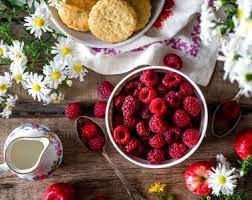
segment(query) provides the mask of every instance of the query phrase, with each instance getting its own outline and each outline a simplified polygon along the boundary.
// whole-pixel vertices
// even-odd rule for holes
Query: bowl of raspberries
[[[106,112],[106,126],[109,137],[113,145],[122,156],[131,162],[140,166],[148,168],[164,168],[173,166],[182,162],[191,156],[201,144],[206,132],[208,121],[208,113],[206,101],[200,89],[189,77],[177,70],[168,67],[158,66],[148,66],[139,69],[131,73],[121,80],[112,93],[108,101]]]

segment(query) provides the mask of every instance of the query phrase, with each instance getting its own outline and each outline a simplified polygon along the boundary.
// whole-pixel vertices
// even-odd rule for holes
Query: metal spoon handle
[[[242,88],[236,95],[233,99],[233,101],[237,101],[235,102],[239,103],[240,99],[241,98],[243,94],[242,93]]]
[[[104,150],[102,154],[104,157],[108,162],[116,174],[118,176],[124,187],[127,192],[127,193],[131,200],[145,200],[147,199],[143,197],[135,188],[131,186],[129,182],[128,182],[124,176],[119,170],[109,157],[107,153]]]

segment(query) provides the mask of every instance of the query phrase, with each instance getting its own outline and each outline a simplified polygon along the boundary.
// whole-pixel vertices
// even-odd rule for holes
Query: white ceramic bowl
[[[191,156],[198,148],[202,142],[205,136],[207,128],[208,120],[208,111],[206,102],[204,97],[199,87],[187,76],[181,72],[168,67],[160,66],[150,66],[148,67],[144,67],[132,72],[120,81],[115,88],[112,93],[108,101],[106,112],[105,121],[108,134],[110,140],[118,152],[125,158],[129,161],[133,163],[142,167],[149,168],[167,168],[178,164],[182,162]],[[122,150],[117,144],[114,140],[112,132],[113,132],[112,122],[113,100],[116,95],[118,95],[121,90],[128,81],[139,76],[140,75],[142,71],[147,70],[147,69],[156,70],[154,71],[161,72],[174,72],[179,74],[185,78],[194,88],[194,91],[197,97],[198,98],[199,98],[202,103],[201,104],[201,115],[200,130],[201,136],[197,144],[197,145],[190,149],[188,151],[186,155],[179,159],[173,159],[167,160],[160,164],[151,164],[146,160],[133,156],[125,154]]]
[[[163,8],[165,1],[166,0],[151,0],[152,8],[152,12],[151,17],[149,22],[145,27],[145,28],[134,34],[128,39],[122,42],[117,43],[113,44],[102,41],[97,38],[89,32],[86,32],[76,31],[67,27],[62,21],[59,16],[57,11],[55,8],[49,7],[49,9],[52,15],[52,20],[57,27],[61,31],[66,35],[69,36],[78,42],[90,47],[101,48],[112,48],[122,46],[132,42],[141,36],[149,30],[155,22],[160,14]]]

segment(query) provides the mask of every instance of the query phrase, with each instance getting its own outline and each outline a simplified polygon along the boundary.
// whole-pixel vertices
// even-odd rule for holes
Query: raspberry
[[[164,96],[168,91],[168,87],[167,89],[163,84],[159,84],[156,89],[157,90],[157,94],[160,96]]]
[[[145,88],[142,88],[139,94],[139,98],[141,102],[148,104],[150,104],[153,99],[156,98],[156,92],[153,88],[147,87],[143,87]]]
[[[82,108],[80,104],[76,103],[71,103],[67,105],[65,109],[65,116],[69,119],[73,120],[79,117],[82,113]]]
[[[167,111],[167,106],[165,100],[161,98],[157,98],[153,100],[152,100],[149,106],[150,111],[154,114],[159,115],[164,115]]]
[[[230,120],[234,120],[238,118],[239,118],[240,114],[240,108],[239,104],[236,103],[238,102],[232,101],[228,101],[224,103],[222,107],[223,113],[225,117],[226,118]]]
[[[124,104],[123,102],[122,108],[123,116],[126,117],[130,117],[134,115],[137,111],[139,107],[139,103],[137,99],[134,97],[130,95],[128,95],[125,99]]]
[[[177,74],[172,72],[168,72],[162,80],[163,85],[165,85],[168,89],[172,89],[173,88],[179,86],[180,82],[181,84],[182,78],[179,74]]]
[[[108,81],[103,81],[98,88],[98,96],[103,99],[108,99],[110,96],[114,88],[114,86]]]
[[[102,151],[103,147],[105,144],[105,140],[104,136],[99,135],[99,136],[96,137],[88,141],[89,147],[92,151],[97,152],[98,152]]]
[[[139,147],[140,143],[140,141],[135,138],[132,138],[130,141],[125,147],[126,152],[130,154],[130,153],[134,153],[132,152],[137,149]]]
[[[151,117],[151,113],[149,109],[148,105],[144,105],[141,109],[139,115],[140,115],[142,119],[149,119]]]
[[[171,158],[178,159],[182,157],[186,154],[187,148],[185,144],[179,143],[174,143],[170,145],[168,151]]]
[[[147,128],[147,126],[143,121],[139,121],[141,122],[138,122],[136,126],[136,130],[139,136],[142,137],[147,137],[149,136],[151,132],[150,131],[148,126]]]
[[[185,82],[181,84],[179,89],[179,93],[183,96],[185,97],[188,96],[192,96],[194,94],[194,90],[191,84],[187,82]]]
[[[143,71],[140,77],[140,79],[141,83],[142,83],[149,87],[154,86],[158,83],[158,75],[152,70],[145,70],[147,71]]]
[[[87,122],[87,124],[86,122],[82,128],[81,126],[81,133],[84,138],[88,139],[92,138],[96,136],[98,132],[97,125],[93,122]]]
[[[149,141],[150,146],[154,148],[158,148],[157,149],[161,148],[165,145],[165,141],[163,135],[157,134],[153,136]]]
[[[128,130],[128,129],[122,126],[117,126],[114,131],[113,134],[114,140],[115,138],[116,143],[120,144],[124,144],[123,145],[128,143],[130,140],[130,134]]]
[[[116,108],[119,110],[121,110],[121,108],[125,99],[125,96],[123,95],[122,95],[115,97],[114,102],[115,109]]]
[[[181,138],[182,132],[180,128],[176,127],[170,127],[172,128],[168,128],[168,130],[164,133],[164,137],[167,143],[170,144],[171,144],[180,140]]]
[[[150,129],[153,133],[159,134],[163,134],[166,131],[167,127],[166,123],[163,121],[162,117],[161,117],[157,115],[153,115],[149,121],[149,125]]]
[[[175,109],[179,107],[181,102],[182,97],[181,97],[180,93],[174,91],[170,91],[169,93],[164,96],[166,97],[164,97],[166,101],[170,107]]]
[[[177,126],[181,128],[183,128],[190,125],[191,123],[189,115],[183,110],[182,109],[178,109],[178,111],[177,109],[173,115],[173,123]]]
[[[178,55],[174,54],[168,54],[164,57],[163,61],[164,65],[175,69],[178,70],[180,70],[183,66],[183,62],[182,60]]]
[[[138,79],[132,79],[134,80],[130,80],[127,84],[126,82],[125,88],[126,92],[131,95],[134,95],[135,92],[138,87],[140,82],[139,81]]]
[[[140,91],[144,88],[144,85],[141,83],[139,83],[133,94],[134,97],[139,98]]]
[[[139,145],[131,154],[135,156],[139,157],[145,153],[146,151],[146,147],[141,143],[139,143]]]
[[[133,117],[124,117],[123,122],[124,126],[129,129],[132,130],[136,127],[136,125],[138,122],[139,121],[136,117],[132,116]]]
[[[147,157],[148,161],[152,164],[159,164],[165,160],[165,154],[163,150],[159,149],[153,149],[155,150],[150,150],[147,155]]]
[[[113,121],[112,119],[113,127],[117,127],[115,126],[119,125],[123,124],[123,119],[122,115],[118,113],[114,113],[113,116]]]
[[[186,130],[183,134],[182,139],[184,144],[191,148],[195,146],[198,142],[200,137],[200,135],[198,131],[199,130],[193,129],[190,129]]]
[[[201,111],[201,106],[200,102],[197,98],[192,96],[190,96],[186,97],[183,101],[183,107],[187,112],[188,114],[189,112],[190,116],[195,117],[199,116],[199,115]]]
[[[98,118],[104,118],[105,116],[106,109],[107,103],[105,102],[101,102],[97,101],[94,106],[94,116]]]

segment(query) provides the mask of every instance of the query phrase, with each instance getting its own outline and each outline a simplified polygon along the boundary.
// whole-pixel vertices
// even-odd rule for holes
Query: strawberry
[[[54,200],[58,199],[63,200],[76,200],[76,193],[74,188],[71,184],[67,183],[57,183],[50,185],[45,191],[43,196],[43,200]]]

